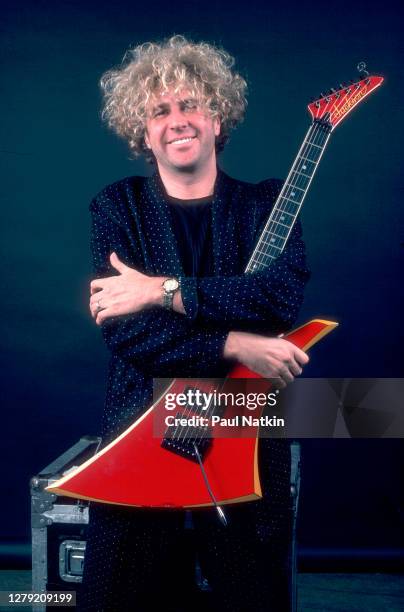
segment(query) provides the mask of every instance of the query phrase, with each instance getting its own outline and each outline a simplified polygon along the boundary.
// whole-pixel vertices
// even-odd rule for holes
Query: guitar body
[[[160,408],[158,404],[153,406],[111,445],[102,451],[65,481],[61,481],[50,486],[48,490],[63,495],[115,504],[143,507],[156,507],[175,508],[205,506],[212,505],[199,465],[176,454],[162,447],[162,438],[153,434],[155,414]],[[204,467],[211,486],[220,503],[256,499],[261,496],[261,492],[257,467],[257,437],[241,439],[233,438],[214,439],[211,447],[204,461]],[[177,387],[177,392],[183,391],[183,387]]]
[[[48,487],[49,491],[62,495],[108,503],[144,507],[185,508],[211,506],[212,501],[205,484],[200,466],[162,447],[162,436],[156,437],[155,424],[161,414],[165,414],[164,395],[152,407],[114,441],[77,469]],[[262,496],[258,467],[258,428],[248,427],[248,437],[214,438],[203,463],[207,478],[218,503],[223,504],[242,502],[258,499]],[[337,323],[320,320],[313,320],[284,336],[304,351],[336,327]],[[237,365],[228,378],[261,378],[248,369]],[[182,393],[191,381],[174,380],[169,389],[170,393]],[[203,391],[213,390],[210,381],[198,381],[198,387]],[[228,407],[223,416],[234,413],[233,407]],[[253,416],[261,416],[257,410]]]

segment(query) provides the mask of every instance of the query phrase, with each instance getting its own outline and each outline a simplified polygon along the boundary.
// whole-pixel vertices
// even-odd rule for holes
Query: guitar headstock
[[[341,84],[339,89],[331,89],[327,95],[322,95],[322,97],[308,105],[308,109],[314,121],[315,120],[322,121],[330,126],[332,130],[359,104],[373,91],[380,86],[384,79],[379,76],[370,76],[366,72],[363,79],[345,86]]]

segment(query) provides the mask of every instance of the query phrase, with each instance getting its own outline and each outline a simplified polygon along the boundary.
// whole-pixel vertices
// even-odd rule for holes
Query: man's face
[[[186,92],[178,93],[170,92],[155,95],[151,101],[148,111],[148,118],[146,124],[145,143],[152,151],[160,168],[162,166],[168,171],[192,172],[201,170],[216,160],[215,147],[215,140],[220,132],[220,123],[218,119],[212,119],[207,110],[198,106],[197,102],[189,96]]]

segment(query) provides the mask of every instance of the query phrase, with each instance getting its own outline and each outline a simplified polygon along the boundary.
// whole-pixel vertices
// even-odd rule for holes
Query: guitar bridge
[[[175,432],[171,432],[170,427],[166,432],[161,444],[162,447],[167,450],[175,453],[184,458],[194,462],[199,463],[195,448],[195,444],[200,456],[203,461],[211,445],[212,439],[209,437],[201,437],[206,436],[207,428],[196,428],[196,427],[187,432],[186,437],[175,437]]]
[[[197,447],[202,460],[202,462],[211,444],[211,439],[207,438],[202,439],[194,438],[179,439],[169,438],[163,438],[161,445],[165,449],[175,453],[182,457],[199,464],[194,446],[194,442]]]

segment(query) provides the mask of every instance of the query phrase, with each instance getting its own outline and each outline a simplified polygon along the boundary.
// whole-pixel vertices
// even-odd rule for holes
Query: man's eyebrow
[[[170,105],[166,102],[161,102],[154,104],[152,107],[152,111],[163,108],[167,107]]]
[[[157,102],[151,106],[150,111],[151,113],[155,113],[155,112],[160,110],[164,110],[170,107],[170,103],[165,101],[159,101],[161,102]],[[197,106],[198,102],[197,98],[193,97],[188,97],[181,99],[177,100],[177,103],[184,105],[195,104]]]

